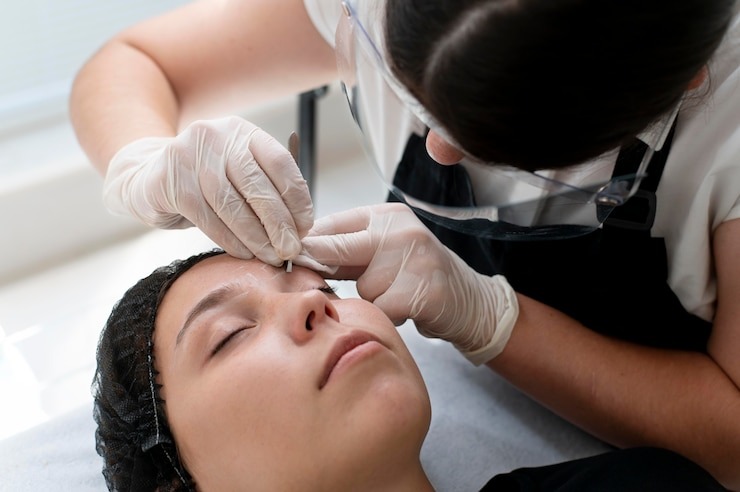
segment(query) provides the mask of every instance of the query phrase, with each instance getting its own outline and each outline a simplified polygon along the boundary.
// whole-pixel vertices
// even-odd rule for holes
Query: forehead
[[[256,259],[244,260],[223,254],[208,258],[195,265],[175,281],[165,295],[158,311],[158,319],[170,319],[184,313],[191,308],[210,292],[228,285],[240,290],[254,289],[282,291],[300,287],[308,283],[324,283],[323,278],[316,272],[305,268],[294,266],[291,273],[286,273],[284,269],[271,266]]]

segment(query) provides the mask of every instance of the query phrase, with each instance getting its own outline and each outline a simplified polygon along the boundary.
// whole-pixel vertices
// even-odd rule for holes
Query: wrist
[[[482,309],[478,318],[478,324],[473,329],[477,331],[478,336],[485,335],[482,342],[475,347],[470,347],[465,349],[457,348],[472,364],[478,366],[492,360],[503,351],[511,335],[519,315],[519,306],[516,292],[503,275],[495,275],[491,277],[485,277],[483,283],[485,287],[480,290],[482,296],[481,303]]]
[[[156,209],[153,205],[156,199],[150,196],[149,189],[153,181],[156,185],[153,189],[160,190],[164,187],[163,180],[167,173],[157,171],[159,159],[171,139],[167,137],[146,137],[129,143],[120,149],[110,160],[103,182],[102,193],[103,203],[109,212],[119,215],[129,215],[148,225],[156,227],[162,227],[161,221],[164,214]]]

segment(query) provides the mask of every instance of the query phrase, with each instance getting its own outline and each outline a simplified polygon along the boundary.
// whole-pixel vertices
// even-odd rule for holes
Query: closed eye
[[[251,328],[251,326],[244,326],[233,331],[227,335],[219,342],[217,344],[212,350],[210,356],[213,357],[222,349],[237,335],[242,332]]]
[[[231,332],[227,335],[220,341],[216,345],[211,351],[210,357],[212,357],[219,353],[235,336],[248,329],[252,328],[252,326],[243,326]],[[321,285],[323,286],[316,287],[316,289],[328,295],[335,295],[338,288],[333,286],[327,285]]]

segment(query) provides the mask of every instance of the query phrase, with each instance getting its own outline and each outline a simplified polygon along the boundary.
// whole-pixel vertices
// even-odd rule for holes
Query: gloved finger
[[[209,207],[218,218],[204,217],[200,227],[204,229],[208,228],[213,220],[213,226],[223,230],[219,231],[232,249],[243,249],[235,243],[242,245],[261,260],[275,266],[281,265],[285,258],[274,245],[266,230],[263,222],[239,193],[226,179],[219,179],[219,174],[204,173],[199,182],[203,196],[208,207],[204,207],[203,213],[207,212]],[[188,208],[187,213],[196,214],[201,213],[182,203],[183,213]],[[298,247],[293,249],[300,251],[300,241]],[[200,205],[194,202],[196,208]],[[238,257],[244,257],[241,253]]]
[[[207,236],[232,256],[245,259],[250,259],[256,256],[255,251],[259,251],[261,260],[277,267],[283,263],[272,248],[266,235],[262,229],[258,219],[253,214],[244,213],[239,220],[243,221],[252,221],[253,236],[249,245],[245,245],[220,218],[217,213],[208,206],[202,200],[186,199],[181,200],[181,213],[204,232]],[[260,242],[260,235],[263,240]]]
[[[294,222],[299,237],[303,237],[313,225],[314,220],[313,211],[313,205],[307,183],[300,171],[298,166],[290,152],[272,136],[261,129],[256,129],[251,137],[249,147],[250,151],[281,198]]]
[[[409,266],[418,261],[416,252],[413,243],[399,243],[393,246],[389,244],[384,245],[382,252],[373,256],[364,273],[357,279],[356,288],[361,297],[375,303],[384,296],[390,296],[387,302],[394,301],[402,311],[409,308],[411,302],[416,299],[415,294],[418,289],[426,287],[426,279],[421,276],[409,272]],[[404,312],[400,313],[386,305],[390,319],[401,320],[406,316]]]
[[[293,258],[301,252],[300,237],[306,234],[313,224],[313,206],[306,182],[291,155],[278,141],[258,127],[249,136],[248,147],[237,154],[240,158],[227,161],[226,175],[244,197],[260,221],[279,257],[286,260]],[[239,225],[234,225],[237,236],[243,237]]]
[[[338,267],[325,265],[317,261],[304,252],[303,252],[292,260],[294,265],[302,266],[321,273],[324,278],[338,280],[355,280],[365,271],[365,267]]]
[[[249,212],[249,207],[243,207],[244,213],[231,216],[228,223],[221,222],[226,230],[225,234],[234,238],[234,243],[238,243],[238,245],[246,245],[247,249],[255,256],[264,262],[276,266],[281,266],[284,261],[282,255],[277,252],[264,230],[261,221],[253,213]],[[248,237],[249,239],[245,241],[242,236],[237,236],[234,231],[241,231],[244,230],[250,231]]]
[[[360,207],[342,211],[317,219],[309,232],[309,236],[326,236],[358,232],[368,228],[371,218],[371,207]]]
[[[270,242],[274,247],[278,256],[285,260],[295,257],[301,250],[300,240],[294,218],[271,181],[264,173],[257,161],[250,157],[248,162],[227,162],[226,175],[237,191],[239,204],[248,207],[261,223],[260,228],[264,230]],[[241,227],[235,222],[234,227],[235,234],[246,242],[250,242],[253,229]]]
[[[406,300],[405,296],[399,297],[391,288],[389,290],[374,298],[371,302],[384,312],[393,323],[395,326],[399,326],[412,317],[409,311],[409,304]],[[360,294],[362,298],[366,298],[361,294]],[[358,288],[358,294],[360,289]]]
[[[356,232],[332,235],[306,236],[302,241],[304,251],[317,261],[323,264],[338,267],[365,267],[371,262],[376,250],[376,246],[370,233],[366,230]]]
[[[300,266],[322,273],[325,278],[330,278],[337,270],[337,268],[324,265],[314,259],[304,251],[303,251],[292,260],[293,264]]]

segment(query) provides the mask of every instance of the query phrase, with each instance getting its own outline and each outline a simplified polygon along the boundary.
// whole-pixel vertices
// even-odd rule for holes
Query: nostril
[[[307,331],[312,331],[313,328],[312,328],[311,324],[313,321],[315,317],[315,313],[312,311],[308,316],[305,323],[305,327]]]
[[[336,310],[332,303],[327,303],[325,306],[325,313],[328,317],[333,319],[336,321],[340,321],[338,312]]]

